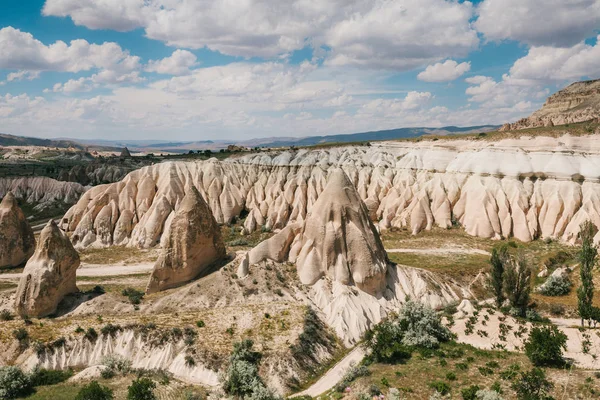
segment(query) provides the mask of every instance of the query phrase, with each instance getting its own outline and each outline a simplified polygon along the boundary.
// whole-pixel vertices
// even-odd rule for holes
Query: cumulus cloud
[[[125,51],[116,43],[91,44],[81,39],[72,41],[68,44],[62,41],[57,41],[53,44],[47,45],[36,39],[29,33],[11,27],[0,28],[0,68],[31,71],[50,71],[73,72],[88,71],[94,69],[102,69],[118,71],[131,71],[140,67],[140,57],[130,55],[129,52]]]
[[[452,81],[458,78],[470,70],[470,62],[464,62],[460,64],[453,60],[446,60],[446,62],[430,65],[423,71],[417,75],[417,79],[428,82],[443,82]]]
[[[9,73],[7,76],[7,82],[26,80],[24,79],[32,81],[40,77],[40,72],[38,71],[31,71],[21,70],[23,71],[12,72],[14,73]]]
[[[469,23],[474,11],[471,3],[440,0],[408,0],[401,2],[385,0],[258,0],[238,1],[208,0],[200,2],[193,0],[157,0],[153,1],[131,0],[46,0],[43,14],[63,17],[68,16],[77,24],[94,29],[128,30],[143,27],[148,38],[162,41],[171,46],[196,49],[205,47],[225,54],[237,56],[275,58],[312,44],[316,49],[325,46],[331,49],[328,61],[331,65],[353,65],[402,69],[408,69],[453,56],[463,56],[478,45],[477,33]]]
[[[171,56],[158,60],[151,60],[146,67],[146,71],[151,72],[155,72],[160,74],[175,75],[185,75],[190,73],[190,69],[197,64],[197,57],[192,53],[190,51],[177,49],[173,52]]]
[[[80,78],[78,79],[72,79],[64,83],[58,83],[54,85],[52,91],[56,93],[59,92],[69,93],[74,92],[80,92],[89,91],[92,89],[92,85],[90,84],[90,80],[86,78]]]
[[[595,45],[588,45],[582,42],[570,47],[565,48],[545,46],[530,48],[527,55],[517,60],[511,68],[509,74],[511,79],[519,81],[524,84],[529,84],[532,82],[543,82],[572,81],[578,80],[584,77],[591,78],[600,78],[600,69],[598,65],[600,58],[600,35],[598,37]]]
[[[488,40],[499,40],[510,39],[526,43],[535,46],[547,46],[566,47],[571,46],[585,39],[596,31],[600,25],[600,0],[484,0],[477,8],[478,18],[474,24],[478,31],[482,32]]]

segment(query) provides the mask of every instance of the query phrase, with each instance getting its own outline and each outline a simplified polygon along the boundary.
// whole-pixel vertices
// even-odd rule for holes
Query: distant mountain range
[[[421,127],[409,128],[403,128],[347,134],[301,137],[273,137],[252,139],[243,141],[227,140],[176,141],[167,142],[154,140],[121,140],[117,141],[103,140],[78,140],[79,143],[90,145],[97,145],[117,147],[127,147],[131,150],[156,152],[160,151],[171,152],[186,152],[190,150],[218,150],[231,145],[250,147],[270,148],[296,146],[309,146],[332,143],[343,143],[401,139],[418,137],[425,135],[446,135],[476,133],[493,131],[498,129],[499,125],[482,125],[478,126],[462,127],[450,126],[438,128]]]
[[[92,139],[70,139],[66,138],[52,139],[42,139],[0,134],[0,146],[27,146],[25,145],[56,147],[63,148],[72,147],[83,149],[87,147],[97,149],[111,149],[127,147],[131,150],[137,152],[164,152],[181,153],[193,150],[218,150],[233,145],[253,148],[258,147],[264,148],[312,146],[322,144],[359,142],[413,138],[425,135],[448,135],[486,132],[497,130],[500,126],[492,125],[462,127],[450,126],[438,128],[420,127],[385,130],[348,134],[301,137],[275,137],[252,139],[243,141],[225,140],[177,141],[168,142],[157,140],[114,140]]]

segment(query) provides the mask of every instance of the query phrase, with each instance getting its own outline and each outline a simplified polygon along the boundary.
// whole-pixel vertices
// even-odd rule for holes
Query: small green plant
[[[553,398],[549,396],[549,392],[553,387],[552,382],[548,381],[543,370],[539,368],[534,368],[527,372],[523,372],[518,380],[513,383],[512,388],[516,392],[518,400],[549,400]]]
[[[445,382],[441,381],[434,381],[429,384],[430,387],[443,396],[444,396],[450,393],[451,389],[449,385]]]
[[[141,377],[133,381],[129,387],[128,386],[127,400],[155,400],[156,398],[154,391],[156,384],[150,379],[145,377]]]
[[[185,358],[185,365],[188,367],[194,367],[196,364],[196,362],[194,358],[190,355],[186,355]]]
[[[453,372],[448,372],[446,375],[446,379],[449,381],[453,381],[457,380],[456,374]]]
[[[461,393],[463,400],[477,400],[477,393],[480,389],[481,388],[477,385],[473,385],[461,390]]]
[[[468,364],[464,363],[458,363],[454,366],[459,370],[466,371],[468,368]]]
[[[8,310],[5,309],[5,310],[0,311],[0,321],[10,321],[14,319],[14,315]]]
[[[83,387],[78,393],[74,400],[110,400],[114,399],[113,392],[111,389],[105,386],[101,385],[96,381],[93,381]]]
[[[122,290],[122,295],[128,298],[131,304],[135,305],[139,305],[144,296],[144,292],[135,289],[130,287],[127,288]]]
[[[81,326],[77,326],[77,327],[74,332],[78,334],[84,333],[85,331]]]
[[[196,326],[199,328],[201,328],[205,327],[205,322],[203,320],[199,320],[196,322]]]
[[[568,277],[551,275],[541,287],[540,286],[539,292],[544,295],[549,296],[563,296],[569,294],[572,284]]]

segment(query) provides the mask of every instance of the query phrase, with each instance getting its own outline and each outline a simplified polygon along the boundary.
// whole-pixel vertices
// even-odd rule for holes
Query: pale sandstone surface
[[[18,314],[34,317],[44,317],[55,312],[60,301],[68,294],[77,292],[76,279],[76,271],[80,263],[79,255],[72,245],[69,239],[58,227],[51,219],[41,233],[34,253],[27,263],[24,270],[17,289],[15,307]]]
[[[47,177],[20,177],[18,178],[0,178],[0,197],[4,196],[7,192],[12,192],[14,196],[18,199],[35,205],[36,209],[42,209],[53,205],[58,202],[70,205],[76,203],[87,188],[78,183],[58,181]]]
[[[61,226],[73,235],[73,242],[78,247],[124,245],[146,248],[160,244],[171,218],[185,194],[184,187],[195,186],[209,205],[218,224],[230,222],[246,209],[249,213],[244,222],[244,231],[249,232],[262,228],[279,229],[304,221],[323,191],[330,171],[342,168],[367,206],[370,215],[382,229],[405,227],[414,233],[437,226],[446,227],[459,222],[469,234],[489,238],[514,237],[523,241],[549,237],[574,242],[580,224],[589,218],[600,227],[600,135],[577,137],[565,135],[558,138],[542,137],[516,137],[493,142],[478,140],[461,140],[377,143],[370,147],[360,146],[251,154],[221,162],[213,159],[205,162],[169,162],[146,167],[128,174],[122,182],[90,188],[65,215]]]
[[[226,252],[219,227],[213,216],[209,207],[195,187],[191,186],[181,202],[170,223],[161,255],[155,265],[147,286],[146,292],[151,293],[179,286],[192,280],[204,272],[209,266],[226,257]]]
[[[514,130],[544,126],[552,126],[596,120],[600,119],[600,80],[592,80],[577,82],[572,84],[549,97],[541,109],[533,113],[530,117],[522,119],[514,123],[505,124],[500,130]]]
[[[5,268],[16,267],[25,263],[29,257],[33,254],[35,247],[35,241],[34,234],[30,225],[18,205],[15,197],[11,192],[7,192],[0,203],[0,268]]]

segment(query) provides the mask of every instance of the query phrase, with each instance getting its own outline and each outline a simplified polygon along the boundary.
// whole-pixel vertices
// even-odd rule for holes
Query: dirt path
[[[315,397],[333,388],[343,377],[351,365],[357,364],[363,359],[365,355],[363,347],[359,345],[349,353],[332,368],[323,375],[320,379],[307,389],[302,392],[293,395],[292,397],[307,395]]]
[[[389,253],[406,253],[429,254],[435,255],[454,254],[469,254],[490,255],[490,253],[484,250],[478,249],[474,249],[451,247],[444,248],[421,248],[417,249],[409,248],[387,249],[385,250]]]
[[[77,270],[77,277],[91,277],[114,276],[121,276],[132,275],[149,272],[153,269],[154,263],[150,262],[145,263],[126,265],[109,265],[87,264],[82,264]],[[0,274],[0,280],[7,279],[19,279],[23,273],[6,273],[4,274]]]

